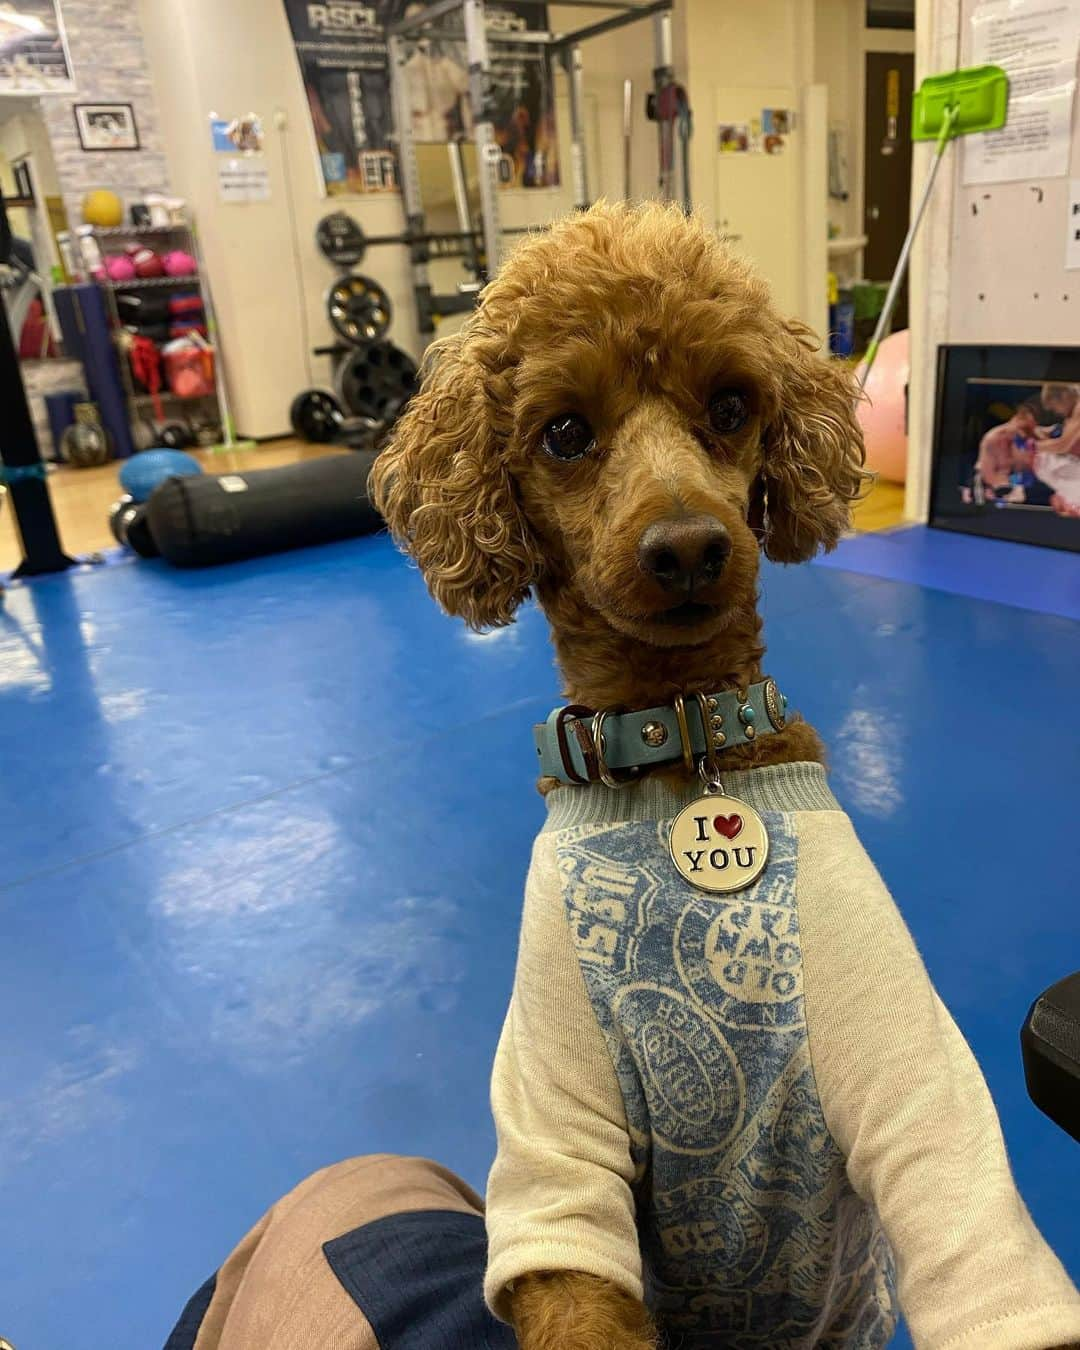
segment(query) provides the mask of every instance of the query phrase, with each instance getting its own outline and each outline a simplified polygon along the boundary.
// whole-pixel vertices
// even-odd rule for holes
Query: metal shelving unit
[[[98,280],[98,284],[105,295],[128,411],[128,419],[134,433],[138,424],[151,421],[146,412],[154,409],[155,396],[136,389],[128,355],[116,340],[117,335],[126,328],[116,302],[117,294],[182,288],[199,293],[206,311],[206,297],[201,274],[197,272],[186,276],[172,277],[137,278],[127,281]],[[108,244],[123,241],[171,240],[193,256],[197,257],[192,226],[177,223],[163,226],[124,226],[94,229],[93,236],[102,246],[102,252],[108,254]],[[183,397],[163,387],[156,396],[163,407],[179,421],[186,410],[203,421],[213,421],[217,427],[212,440],[218,442],[225,421],[216,390],[196,397]],[[216,344],[209,347],[216,363],[218,359]]]
[[[190,236],[192,228],[186,223],[175,223],[166,225],[98,227],[93,230],[94,237],[100,239],[118,238],[136,236],[164,236],[180,233]]]

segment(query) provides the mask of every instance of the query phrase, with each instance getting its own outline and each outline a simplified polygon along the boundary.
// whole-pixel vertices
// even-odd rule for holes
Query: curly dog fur
[[[778,316],[762,280],[702,225],[673,207],[600,205],[520,244],[460,333],[434,344],[426,361],[423,383],[373,470],[374,498],[392,531],[418,563],[437,602],[476,629],[507,624],[527,595],[534,592],[549,620],[568,699],[590,707],[645,707],[670,701],[673,695],[747,685],[760,677],[763,651],[756,593],[759,555],[790,564],[836,546],[867,480],[851,372],[819,355],[817,340],[803,324]],[[514,1288],[513,1315],[523,1350],[645,1350],[655,1339],[644,1309],[593,1276],[536,1272]],[[651,524],[689,518],[718,521],[731,548],[721,574],[692,593],[701,614],[671,623],[672,596],[641,563],[640,540]],[[784,731],[724,755],[732,767],[821,758],[820,742],[811,727],[795,719]],[[595,437],[591,452],[568,463],[543,451],[545,427],[568,413],[586,419]],[[738,391],[747,417],[730,435],[714,431],[707,409],[717,390]]]

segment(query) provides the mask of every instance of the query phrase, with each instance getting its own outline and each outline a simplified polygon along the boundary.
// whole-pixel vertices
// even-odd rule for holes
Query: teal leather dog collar
[[[613,709],[598,711],[576,706],[557,708],[533,731],[542,775],[569,784],[608,783],[609,787],[634,781],[643,771],[682,760],[691,772],[702,758],[782,729],[787,723],[787,701],[771,678],[751,685],[745,692],[726,690],[713,694],[675,698],[672,705],[625,712]]]

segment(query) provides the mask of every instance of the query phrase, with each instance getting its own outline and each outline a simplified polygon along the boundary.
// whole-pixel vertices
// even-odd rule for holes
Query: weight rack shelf
[[[93,237],[106,239],[135,236],[161,236],[181,232],[190,233],[190,226],[185,223],[177,223],[164,226],[138,226],[94,227],[92,231]]]
[[[97,283],[104,288],[111,291],[181,285],[199,288],[199,278],[197,272],[181,277],[173,277],[137,278],[126,281],[116,281],[104,280]]]
[[[207,399],[217,397],[213,392],[192,396],[183,396],[166,389],[160,389],[156,397],[165,402],[178,402],[184,404],[197,404]],[[127,399],[130,404],[139,406],[148,405],[153,406],[154,396],[150,394],[142,394],[134,393]]]

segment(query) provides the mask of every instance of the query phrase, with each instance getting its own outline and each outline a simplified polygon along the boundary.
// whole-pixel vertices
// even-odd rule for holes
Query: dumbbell
[[[328,391],[319,389],[308,389],[294,399],[290,409],[290,422],[296,434],[313,443],[337,443],[360,449],[370,448],[379,437],[391,426],[407,399],[403,397],[390,403],[383,417],[347,416],[335,396]]]
[[[345,426],[346,418],[339,402],[329,391],[313,388],[302,392],[294,398],[290,408],[290,422],[296,434],[313,443],[330,443],[339,438]]]
[[[129,547],[140,556],[149,558],[161,556],[150,532],[147,517],[146,503],[137,502],[128,494],[116,501],[110,510],[109,523],[112,534],[120,545]]]

